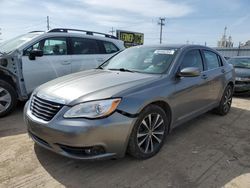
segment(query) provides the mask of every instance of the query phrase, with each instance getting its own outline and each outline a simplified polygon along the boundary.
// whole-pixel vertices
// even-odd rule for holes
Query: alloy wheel
[[[228,112],[230,108],[232,101],[232,92],[231,88],[228,88],[228,89],[225,94],[224,97],[223,110],[226,112]]]
[[[165,124],[163,118],[160,114],[156,113],[152,113],[152,114],[147,115],[142,121],[138,129],[137,134],[137,142],[138,146],[143,153],[151,153],[155,151],[160,145],[164,138],[165,130]]]
[[[11,96],[9,92],[5,89],[1,87],[0,88],[0,113],[6,111],[9,107],[11,104]]]

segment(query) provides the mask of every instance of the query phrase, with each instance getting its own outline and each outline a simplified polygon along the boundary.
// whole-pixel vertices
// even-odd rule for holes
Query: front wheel
[[[166,114],[163,109],[158,106],[154,105],[150,105],[141,112],[133,128],[130,138],[128,146],[128,152],[133,156],[139,159],[146,159],[151,157],[158,153],[162,146],[166,135],[169,123],[169,121]]]
[[[0,80],[0,117],[6,116],[9,113],[15,108],[17,101],[17,95],[14,89],[9,83],[2,80]]]
[[[221,99],[220,104],[215,110],[216,113],[223,116],[224,115],[226,115],[230,110],[232,102],[233,92],[233,87],[230,85],[228,85],[225,90]]]

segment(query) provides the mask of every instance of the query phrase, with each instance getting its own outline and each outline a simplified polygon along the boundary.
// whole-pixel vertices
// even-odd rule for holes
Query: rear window
[[[207,65],[208,70],[214,69],[220,67],[221,64],[216,53],[209,51],[205,50],[204,53],[205,60]]]
[[[112,42],[104,41],[103,42],[104,48],[106,53],[109,54],[114,53],[119,51],[119,50]]]
[[[92,39],[82,38],[72,38],[71,41],[72,45],[71,43],[72,49],[72,54],[100,54],[100,51],[96,40]]]

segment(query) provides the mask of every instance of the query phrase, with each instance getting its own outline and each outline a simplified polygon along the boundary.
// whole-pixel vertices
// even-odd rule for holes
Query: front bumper
[[[250,92],[250,82],[238,81],[236,81],[235,84],[235,90],[234,88],[235,92],[236,93],[243,93]]]
[[[47,149],[67,157],[78,159],[92,160],[96,159],[113,158],[119,158],[125,156],[128,141],[134,123],[136,119],[127,117],[117,112],[106,118],[102,119],[91,120],[82,118],[76,119],[67,119],[63,118],[63,115],[70,107],[63,107],[51,121],[47,122],[41,121],[31,114],[29,108],[29,100],[24,107],[24,117],[30,137],[39,145]]]

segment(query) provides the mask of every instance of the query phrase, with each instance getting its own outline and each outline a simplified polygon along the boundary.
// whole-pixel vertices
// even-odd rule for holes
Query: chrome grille
[[[62,104],[57,103],[53,102],[43,99],[40,98],[34,95],[31,100],[30,109],[32,114],[38,118],[43,120],[46,121],[50,121],[57,113],[63,106]]]

